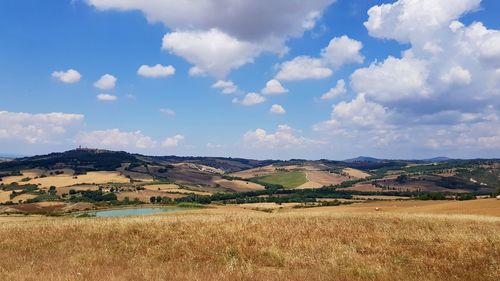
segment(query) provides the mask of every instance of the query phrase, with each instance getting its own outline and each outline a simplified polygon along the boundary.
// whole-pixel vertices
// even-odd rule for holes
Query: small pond
[[[188,208],[181,208],[173,207],[171,208],[136,208],[122,209],[108,210],[96,211],[88,212],[89,215],[97,217],[105,217],[126,216],[130,216],[145,215],[161,213],[168,212],[174,212],[178,211],[189,210]]]

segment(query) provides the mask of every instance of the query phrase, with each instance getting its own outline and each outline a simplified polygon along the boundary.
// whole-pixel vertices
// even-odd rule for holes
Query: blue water
[[[133,208],[129,209],[123,209],[113,210],[101,211],[91,212],[94,213],[96,217],[106,217],[123,216],[127,216],[146,215],[167,212],[173,212],[182,210],[186,210],[186,208]]]

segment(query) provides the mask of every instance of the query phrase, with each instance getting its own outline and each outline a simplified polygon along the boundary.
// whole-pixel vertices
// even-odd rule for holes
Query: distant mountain
[[[424,159],[421,161],[433,163],[441,162],[445,162],[451,160],[451,158],[445,157],[435,157],[433,158],[428,159]]]
[[[343,162],[350,163],[362,162],[369,163],[376,163],[384,161],[384,160],[371,157],[361,156],[358,157],[344,160],[343,161]]]

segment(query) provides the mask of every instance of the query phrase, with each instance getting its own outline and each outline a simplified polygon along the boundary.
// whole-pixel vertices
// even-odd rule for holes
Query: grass
[[[299,186],[307,182],[307,179],[304,173],[300,171],[292,171],[290,172],[278,172],[267,176],[257,177],[258,180],[266,183],[275,184],[281,185],[286,188],[294,188]]]
[[[32,221],[0,223],[0,275],[3,280],[248,280],[425,280],[500,280],[500,219],[491,217],[384,214],[287,213],[268,214],[247,211],[233,212],[205,209],[186,214],[102,219],[49,218]]]

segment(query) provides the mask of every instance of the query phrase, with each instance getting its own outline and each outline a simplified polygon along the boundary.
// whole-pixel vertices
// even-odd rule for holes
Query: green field
[[[290,172],[281,172],[270,175],[255,178],[258,180],[262,182],[281,185],[286,188],[294,188],[299,186],[307,182],[307,181],[306,177],[304,173],[299,171],[294,171]]]

